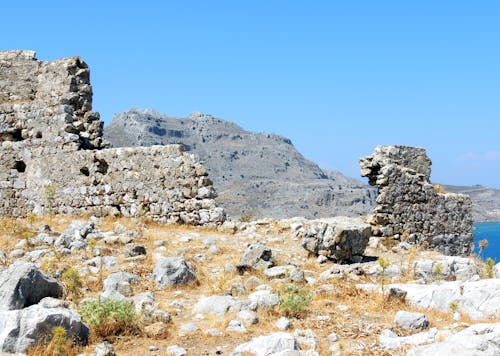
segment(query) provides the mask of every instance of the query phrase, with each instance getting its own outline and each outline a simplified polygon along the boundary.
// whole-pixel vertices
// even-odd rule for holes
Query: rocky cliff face
[[[312,218],[340,215],[354,216],[366,214],[372,209],[376,194],[374,190],[353,179],[346,178],[338,172],[321,170],[317,165],[303,157],[294,147],[289,139],[273,134],[248,132],[233,123],[196,112],[187,118],[179,119],[161,115],[151,110],[139,110],[135,109],[116,115],[104,131],[104,137],[113,147],[162,145],[167,144],[182,144],[187,152],[195,153],[203,162],[218,193],[217,201],[233,217],[249,216],[253,218],[266,217],[283,218],[297,216]]]

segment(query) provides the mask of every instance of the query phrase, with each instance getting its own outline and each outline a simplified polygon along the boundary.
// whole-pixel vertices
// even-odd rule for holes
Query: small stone
[[[105,341],[106,342],[99,343],[95,348],[94,352],[94,356],[116,356],[116,353],[113,347],[110,343]]]
[[[163,339],[167,337],[168,335],[168,325],[162,322],[158,322],[144,327],[144,331],[147,336],[154,339]]]
[[[246,333],[247,330],[246,329],[244,325],[238,320],[231,320],[229,323],[228,328],[227,326],[226,331],[231,332]]]
[[[294,337],[296,338],[297,342],[302,349],[309,349],[316,350],[318,346],[319,341],[317,336],[316,335],[312,330],[308,329],[304,330],[296,329],[294,332]]]
[[[259,321],[258,315],[254,311],[246,310],[242,310],[237,314],[237,318],[241,323],[247,327],[254,324],[257,324]]]
[[[187,324],[182,324],[179,328],[181,334],[193,333],[199,330],[199,328],[193,323],[185,323]]]
[[[339,341],[339,337],[338,334],[334,333],[332,333],[327,336],[328,343],[331,346]]]
[[[215,328],[212,328],[205,331],[205,333],[206,335],[216,337],[220,337],[224,336],[224,333],[221,331]]]
[[[134,243],[130,243],[125,246],[126,250],[126,254],[130,257],[134,257],[144,255],[146,255],[146,248],[142,245]]]
[[[12,251],[11,251],[9,255],[10,258],[19,258],[23,256],[24,256],[25,253],[24,250],[20,249],[16,249]]]
[[[187,351],[183,348],[179,346],[175,345],[173,345],[168,347],[167,347],[166,351],[168,355],[175,356],[183,356],[187,354]]]
[[[424,330],[428,327],[430,323],[428,317],[424,314],[420,313],[416,313],[404,311],[398,311],[395,317],[394,322],[398,325],[408,330]]]
[[[275,322],[275,326],[280,330],[288,330],[291,326],[291,322],[289,319],[285,317],[281,317]]]

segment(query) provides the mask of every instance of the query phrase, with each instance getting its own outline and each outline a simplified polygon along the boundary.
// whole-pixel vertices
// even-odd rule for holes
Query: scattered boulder
[[[162,287],[173,286],[187,283],[196,279],[196,275],[192,268],[188,265],[183,257],[163,257],[158,260],[155,266],[153,272],[153,278],[157,284]]]
[[[244,254],[240,260],[236,265],[236,267],[241,274],[247,270],[258,269],[266,269],[273,266],[274,264],[272,260],[272,252],[270,248],[265,245],[261,243],[254,243],[250,244]]]
[[[240,345],[235,349],[235,353],[232,354],[236,356],[244,352],[254,353],[257,356],[267,356],[277,354],[283,352],[288,352],[300,350],[296,339],[291,334],[283,332],[276,332],[278,333],[273,333],[263,336],[256,337],[246,343]]]
[[[410,330],[423,330],[427,329],[430,323],[428,318],[425,314],[421,313],[415,313],[404,311],[398,311],[395,317],[394,322],[405,329]]]
[[[287,265],[285,266],[278,266],[269,268],[264,271],[264,275],[269,279],[283,279],[287,278],[293,282],[300,283],[305,281],[304,276],[304,272],[299,268],[293,265]]]
[[[223,315],[229,312],[238,312],[241,307],[241,303],[238,299],[231,296],[223,296],[215,295],[210,297],[201,298],[194,306],[192,310],[193,313],[200,313],[218,315]]]
[[[294,237],[301,239],[302,246],[308,251],[316,255],[323,255],[337,262],[352,260],[356,256],[362,256],[368,244],[369,238],[371,235],[371,226],[358,218],[338,217],[333,218],[316,220],[305,222],[303,227],[294,232]]]
[[[126,254],[130,257],[134,257],[144,255],[146,255],[146,248],[142,245],[134,243],[130,243],[125,246],[126,252]]]
[[[133,295],[131,284],[139,283],[139,278],[137,275],[130,273],[118,271],[110,274],[103,282],[103,286],[104,292],[101,294],[101,298],[108,298],[121,300],[125,298]]]
[[[55,279],[42,272],[33,264],[22,261],[16,261],[7,269],[0,273],[0,310],[10,310],[21,309],[37,303],[44,297],[60,297],[63,292],[63,286]]]
[[[89,328],[82,322],[79,314],[68,309],[59,307],[53,308],[49,308],[39,305],[32,305],[20,310],[0,311],[0,351],[13,353],[24,352],[30,347],[40,342],[50,340],[52,336],[52,329],[57,326],[62,326],[66,331],[68,338],[72,338],[82,343],[86,343],[89,335]]]
[[[237,318],[243,325],[247,327],[258,323],[259,319],[257,313],[253,311],[247,310],[242,310],[237,314]]]
[[[408,336],[399,336],[393,332],[389,330],[384,330],[379,338],[379,342],[381,346],[387,349],[396,349],[401,347],[405,345],[420,345],[437,341],[438,331],[436,328],[433,328],[428,331],[415,334]]]

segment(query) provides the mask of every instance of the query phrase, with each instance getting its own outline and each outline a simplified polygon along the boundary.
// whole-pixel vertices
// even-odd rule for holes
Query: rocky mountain
[[[111,122],[104,130],[104,137],[113,147],[182,144],[185,150],[198,156],[209,172],[209,176],[218,192],[218,203],[226,209],[230,216],[253,218],[269,217],[282,218],[301,216],[308,218],[314,218],[338,215],[354,216],[366,214],[373,208],[376,194],[375,190],[354,179],[347,178],[338,172],[322,170],[319,166],[304,158],[295,148],[289,139],[273,134],[248,132],[234,123],[199,113],[194,113],[188,117],[181,119],[165,116],[151,110],[134,109],[116,115]]]
[[[449,192],[465,194],[470,196],[473,203],[473,217],[476,222],[493,221],[500,221],[500,190],[479,185],[469,186],[459,186],[443,185],[444,189]]]

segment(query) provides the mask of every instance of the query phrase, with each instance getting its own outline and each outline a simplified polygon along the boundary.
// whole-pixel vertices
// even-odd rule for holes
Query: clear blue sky
[[[433,181],[452,184],[479,184],[500,187],[500,1],[467,0],[323,1],[227,0],[179,1],[3,1],[1,6],[0,49],[34,49],[41,60],[80,55],[91,67],[91,78],[94,90],[94,107],[108,123],[114,114],[132,108],[152,108],[161,113],[183,118],[193,111],[200,111],[233,121],[250,130],[276,133],[289,137],[303,154],[325,168],[337,169],[351,176],[358,177],[357,158],[371,153],[377,144],[405,144],[425,147],[433,161]]]

